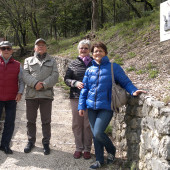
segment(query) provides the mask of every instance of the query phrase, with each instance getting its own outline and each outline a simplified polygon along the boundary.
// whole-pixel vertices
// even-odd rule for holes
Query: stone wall
[[[129,101],[127,107],[121,108],[119,113],[114,116],[112,122],[113,130],[112,134],[114,141],[118,146],[118,151],[124,154],[121,156],[126,156],[129,161],[136,163],[136,168],[142,170],[170,170],[170,107],[164,105],[164,103],[157,101],[150,97],[143,95],[139,97],[129,97]]]
[[[136,169],[145,170],[170,170],[170,107],[164,105],[164,103],[157,101],[152,98],[143,94],[138,97],[133,97],[129,96],[129,98],[127,107],[123,107],[120,109],[120,113],[114,115],[111,124],[113,127],[112,135],[115,143],[118,147],[117,146],[117,151],[121,153],[123,157],[127,157],[128,160],[136,163]],[[71,60],[60,57],[56,57],[61,78],[63,77],[67,68],[68,64]]]
[[[59,74],[60,77],[63,78],[64,78],[68,65],[71,61],[70,59],[65,58],[57,56],[55,58],[57,63]]]

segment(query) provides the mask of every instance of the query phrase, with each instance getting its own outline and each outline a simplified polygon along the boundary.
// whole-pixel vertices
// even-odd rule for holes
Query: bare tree
[[[137,18],[141,18],[141,14],[139,12],[130,1],[131,0],[126,0],[126,2],[130,7],[132,10],[132,11],[136,12],[134,13],[139,17]]]
[[[29,19],[33,34],[34,34],[36,38],[39,38],[40,36],[40,30],[38,26],[37,17],[36,13],[37,11],[37,7],[36,0],[31,0],[29,1],[28,2],[28,7],[29,5],[28,9],[28,13]]]
[[[97,31],[99,28],[99,21],[98,6],[98,0],[92,0],[92,14],[91,29],[93,31]]]
[[[16,0],[12,0],[8,1],[4,0],[0,0],[1,8],[1,10],[3,10],[6,16],[5,18],[6,22],[9,22],[15,32],[15,33],[17,40],[19,47],[20,45],[21,51],[23,50],[23,46],[20,38],[20,34],[22,35],[22,39],[24,43],[25,46],[26,44],[25,38],[26,34],[26,27],[24,26],[25,18],[25,13],[21,13],[21,2],[20,4],[20,8],[17,7],[17,3]]]

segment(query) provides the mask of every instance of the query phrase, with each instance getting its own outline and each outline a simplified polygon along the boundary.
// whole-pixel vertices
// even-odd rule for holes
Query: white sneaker
[[[96,169],[100,168],[103,164],[102,164],[98,161],[94,162],[89,168],[90,169]]]
[[[108,152],[107,160],[107,164],[112,164],[115,158],[115,156],[109,153]]]

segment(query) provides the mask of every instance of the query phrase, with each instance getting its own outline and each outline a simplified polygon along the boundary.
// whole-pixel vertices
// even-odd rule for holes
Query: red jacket
[[[5,66],[5,63],[2,57],[0,55],[0,101],[16,100],[15,99],[18,92],[18,75],[20,71],[20,63],[12,58],[11,57],[9,61]]]

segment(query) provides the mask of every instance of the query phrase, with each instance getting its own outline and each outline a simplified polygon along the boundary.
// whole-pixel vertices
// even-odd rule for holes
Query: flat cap
[[[0,42],[0,47],[4,47],[7,46],[12,47],[12,44],[8,41],[4,41]]]
[[[46,41],[44,39],[40,38],[35,41],[35,45],[39,42],[41,41],[45,43],[46,45]]]

